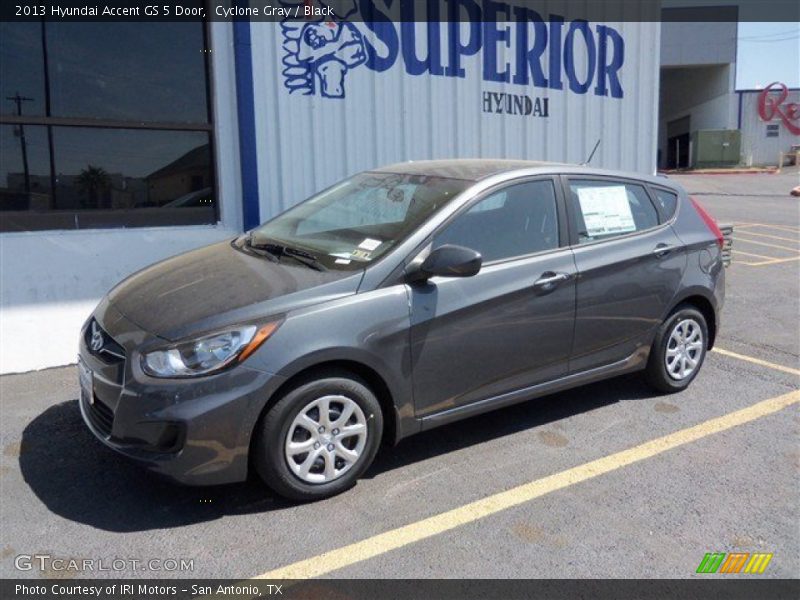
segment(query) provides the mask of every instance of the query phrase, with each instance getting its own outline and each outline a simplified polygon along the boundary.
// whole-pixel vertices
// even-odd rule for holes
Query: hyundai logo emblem
[[[92,321],[91,330],[90,349],[94,352],[98,352],[102,349],[104,344],[103,333],[97,325],[96,321]]]

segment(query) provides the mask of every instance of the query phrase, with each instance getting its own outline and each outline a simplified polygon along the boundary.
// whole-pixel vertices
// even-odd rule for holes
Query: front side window
[[[75,23],[44,21],[37,23],[0,23],[0,231],[11,231],[215,223],[217,218],[213,162],[213,131],[208,102],[206,35],[204,23],[152,23],[144,37],[137,23]]]
[[[452,244],[470,248],[480,253],[484,263],[537,253],[559,247],[555,189],[551,180],[540,180],[511,185],[484,198],[463,214],[459,216],[434,238],[433,248],[446,244]]]
[[[469,186],[469,181],[439,177],[389,173],[365,172],[346,180],[314,196],[254,230],[246,242],[252,249],[276,244],[309,253],[326,267],[341,270],[361,269],[385,254]]]
[[[658,225],[658,214],[643,186],[629,183],[604,180],[570,180],[570,198],[577,223],[579,243],[583,244],[615,237],[649,229]]]

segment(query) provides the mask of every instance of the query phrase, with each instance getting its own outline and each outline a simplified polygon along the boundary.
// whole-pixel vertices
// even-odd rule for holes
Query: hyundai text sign
[[[434,2],[421,6],[412,0],[358,0],[351,3],[337,3],[339,13],[324,19],[288,17],[281,22],[283,83],[289,92],[335,99],[346,98],[348,74],[355,69],[368,69],[377,73],[400,69],[410,76],[429,76],[461,79],[478,76],[485,82],[519,86],[520,94],[484,92],[481,97],[483,111],[548,116],[547,99],[529,97],[522,88],[531,87],[621,99],[624,95],[620,74],[625,60],[625,40],[615,28],[578,19],[569,21],[555,14],[544,16],[526,6],[488,0],[452,0],[441,4]],[[313,2],[325,8],[325,2]],[[287,1],[286,6],[298,6]]]

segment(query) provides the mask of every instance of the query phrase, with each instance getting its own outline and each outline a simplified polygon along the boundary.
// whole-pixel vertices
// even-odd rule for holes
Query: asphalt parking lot
[[[101,446],[82,425],[77,407],[78,385],[74,366],[0,378],[0,494],[0,573],[1,577],[76,578],[99,576],[150,577],[297,577],[496,578],[713,577],[694,573],[706,552],[773,553],[773,557],[763,575],[714,575],[721,577],[796,577],[800,571],[800,409],[800,200],[787,194],[799,179],[797,170],[775,175],[699,175],[677,177],[719,221],[735,224],[734,261],[727,274],[727,300],[716,352],[709,354],[702,372],[688,391],[668,396],[654,395],[633,375],[518,405],[410,438],[392,451],[383,450],[365,479],[346,494],[319,503],[296,506],[271,496],[258,482],[207,489],[179,487],[156,479]],[[14,567],[18,555],[48,555],[61,558],[192,561],[192,570],[153,571],[127,564],[121,571],[81,572],[49,568],[20,571]]]

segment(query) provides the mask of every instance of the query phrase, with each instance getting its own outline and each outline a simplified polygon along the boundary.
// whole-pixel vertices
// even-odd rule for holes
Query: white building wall
[[[749,166],[778,165],[779,154],[790,150],[793,145],[800,144],[800,135],[792,132],[776,113],[770,121],[765,121],[760,117],[758,109],[759,91],[742,91],[741,97],[742,162]],[[800,105],[800,89],[789,90],[779,109],[788,116],[789,112],[787,106],[792,103]],[[767,137],[767,125],[777,126],[778,137]],[[796,120],[790,121],[796,127],[800,127],[800,121]]]
[[[625,59],[619,74],[624,95],[621,99],[594,95],[593,88],[584,94],[546,88],[485,81],[481,76],[485,49],[461,60],[467,76],[460,78],[426,74],[413,77],[406,72],[401,53],[392,67],[379,73],[361,64],[345,73],[343,98],[322,97],[317,86],[315,94],[291,93],[284,85],[288,42],[279,23],[253,23],[252,36],[261,218],[266,219],[338,180],[359,171],[399,161],[451,157],[505,157],[580,163],[586,159],[598,139],[603,140],[591,164],[599,166],[649,173],[654,172],[658,85],[659,23],[626,22],[606,24],[619,31],[625,42]],[[482,94],[486,91],[526,94],[533,99],[549,99],[549,118],[482,112]],[[515,45],[512,38],[509,49],[498,43],[498,64],[510,63],[515,73]],[[416,23],[418,54],[426,55],[426,23]],[[361,22],[358,30],[383,53],[386,49]],[[586,73],[585,52],[578,52],[577,73]],[[447,65],[446,33],[442,32],[442,58]]]
[[[15,232],[0,233],[0,374],[25,371],[73,363],[76,359],[79,329],[100,299],[110,288],[133,272],[167,257],[229,237],[241,230],[240,179],[238,161],[238,137],[231,24],[215,23],[210,26],[213,46],[212,79],[216,129],[217,173],[221,222],[214,226],[202,226],[89,230]]]

